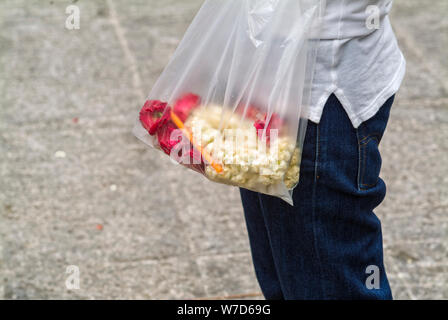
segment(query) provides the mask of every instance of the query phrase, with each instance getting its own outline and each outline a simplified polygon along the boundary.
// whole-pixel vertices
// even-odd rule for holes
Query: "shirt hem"
[[[354,128],[358,128],[364,121],[366,121],[375,115],[385,102],[394,94],[398,91],[405,76],[406,62],[402,52],[401,57],[400,66],[390,82],[370,104],[370,105],[360,112],[358,113],[353,112],[351,104],[345,96],[342,89],[334,85],[333,85],[327,90],[322,95],[314,109],[315,111],[311,111],[309,115],[309,120],[317,124],[319,123],[326,103],[330,95],[334,93],[343,106]]]
[[[400,87],[405,75],[405,70],[406,62],[402,53],[401,55],[402,58],[398,69],[392,80],[381,92],[373,101],[371,104],[359,113],[354,115],[350,118],[354,127],[354,128],[358,128],[362,123],[368,120],[375,115],[378,111],[391,96],[397,93]]]

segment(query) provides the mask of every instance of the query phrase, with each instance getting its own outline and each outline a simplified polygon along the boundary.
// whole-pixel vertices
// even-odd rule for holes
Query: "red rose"
[[[171,122],[167,122],[162,126],[161,126],[157,132],[157,136],[159,144],[159,145],[164,152],[168,155],[170,155],[172,149],[175,145],[179,143],[179,141],[177,140],[171,140],[171,135],[173,131],[177,129],[177,127]]]
[[[191,164],[202,165],[204,164],[200,151],[195,149],[191,144],[190,146],[190,156]]]
[[[174,130],[178,129],[171,119],[171,108],[167,103],[157,100],[147,100],[142,108],[140,112],[140,122],[150,135],[157,135],[158,142],[161,149],[168,155],[170,155],[173,148],[181,141],[181,138],[171,140],[171,136]],[[200,97],[191,93],[185,95],[177,101],[173,109],[178,117],[184,122],[188,117],[191,111],[200,104]],[[191,162],[190,168],[198,171],[203,172],[204,168],[204,163],[201,155],[199,151],[194,152],[193,146],[191,144],[189,154]],[[198,164],[193,164],[194,159],[200,163]]]
[[[180,119],[183,122],[185,122],[189,115],[191,111],[199,105],[201,101],[200,97],[192,93],[188,93],[177,100],[175,104],[173,109],[175,113]]]
[[[258,130],[263,130],[265,127],[265,120],[257,120],[256,122],[255,120],[254,126],[257,130],[258,133]]]
[[[261,139],[263,134],[263,130],[266,128],[266,141],[269,142],[270,140],[270,130],[273,129],[279,129],[283,126],[283,122],[281,118],[276,114],[274,114],[276,113],[272,114],[271,118],[266,127],[266,125],[267,114],[265,115],[264,120],[259,120],[255,121],[254,126],[256,128],[258,137]]]
[[[246,117],[249,119],[260,119],[262,116],[262,114],[259,108],[251,106],[249,106],[246,113]]]
[[[263,116],[261,109],[253,104],[248,104],[247,107],[245,103],[240,103],[238,106],[237,110],[240,110],[238,111],[242,116],[244,115],[246,119],[251,120],[258,120],[262,118]]]
[[[160,148],[168,155],[170,155],[173,148],[181,141],[181,137],[178,137],[178,140],[170,138],[174,130],[178,129],[172,122],[168,122],[158,129],[157,136]],[[204,163],[200,152],[194,149],[194,147],[190,144],[189,154],[190,158],[190,165],[185,164],[191,168],[197,170],[203,170]],[[179,156],[182,156],[180,149],[179,151]]]
[[[166,103],[158,100],[147,100],[142,108],[140,112],[140,121],[143,127],[148,131],[150,135],[155,135],[158,129],[162,126],[169,120],[170,114],[170,109]]]

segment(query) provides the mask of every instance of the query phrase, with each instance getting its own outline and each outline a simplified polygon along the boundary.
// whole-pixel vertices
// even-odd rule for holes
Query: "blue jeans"
[[[383,256],[381,223],[373,211],[384,199],[386,191],[385,183],[379,176],[381,165],[381,158],[378,147],[386,127],[394,97],[389,98],[376,115],[355,129],[337,98],[333,94],[326,103],[320,124],[309,122],[304,143],[300,182],[293,194],[294,207],[277,198],[241,189],[241,193],[255,271],[259,284],[266,299],[393,299],[383,263]]]

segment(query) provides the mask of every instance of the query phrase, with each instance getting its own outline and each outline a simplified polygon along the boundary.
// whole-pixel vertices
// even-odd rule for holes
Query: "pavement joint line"
[[[433,108],[448,107],[448,97],[444,98],[412,99],[403,99],[397,98],[397,102],[396,102],[398,106],[407,106],[416,107]],[[48,118],[43,118],[36,122],[28,122],[25,120],[10,120],[0,123],[3,127],[21,127],[26,123],[27,127],[40,126],[51,123],[58,124],[63,120],[65,120],[68,118],[60,116],[62,117]],[[92,122],[95,120],[103,120],[105,116],[101,115],[88,115],[88,120]],[[116,114],[112,114],[108,117],[108,121],[116,118],[118,122],[121,113],[117,112]],[[15,104],[20,104],[22,100],[18,100]],[[142,92],[140,92],[139,96],[143,98]]]
[[[220,252],[215,253],[205,254],[198,254],[194,256],[197,258],[215,258],[213,257],[220,258],[238,257],[243,256],[250,255],[250,251],[248,250],[244,250],[246,251],[241,251],[222,253],[218,253]]]
[[[441,222],[442,223],[446,223],[448,222],[447,218],[446,218],[442,216],[436,216],[432,219],[427,217],[419,217],[421,222],[433,222],[439,226]],[[382,221],[388,221],[386,222],[390,225],[391,222],[400,222],[403,220],[414,219],[418,219],[416,218],[418,217],[409,215],[410,216],[402,216],[396,219],[390,219],[386,217],[382,217],[381,220]],[[438,239],[436,238],[427,238],[430,239]]]
[[[411,268],[428,268],[426,269],[433,268],[438,268],[443,267],[441,268],[447,267],[448,269],[448,262],[431,262],[421,261],[418,261],[408,264],[408,267]]]
[[[198,258],[196,257],[195,256],[194,252],[195,252],[192,238],[191,237],[189,232],[185,232],[183,228],[183,232],[187,242],[189,252],[187,257],[191,257],[199,273],[202,282],[201,286],[204,291],[206,295],[209,295],[209,291],[208,289],[206,276],[198,262]],[[181,216],[179,212],[183,208],[179,208],[178,204],[176,203],[175,202],[175,206],[177,209],[175,214],[180,223],[184,223]],[[176,194],[175,185],[172,183],[169,184],[169,189],[171,190],[172,194]]]
[[[144,258],[112,260],[106,261],[110,264],[118,265],[121,264],[132,263],[136,265],[143,263],[155,263],[153,264],[168,262],[174,259],[181,259],[185,258],[186,260],[191,259],[206,258],[215,258],[236,257],[250,255],[250,251],[237,251],[239,252],[234,252],[219,254],[221,253],[199,254],[184,254],[164,256],[157,257],[151,258]]]
[[[201,258],[213,258],[232,257],[246,255],[250,254],[250,252],[246,251],[245,252],[241,252],[236,254],[229,253],[231,254],[223,254],[205,255],[198,255],[194,258],[194,262],[195,262],[198,268],[200,275],[200,277],[203,282],[203,288],[206,294],[206,296],[211,296],[209,286],[207,283],[207,280],[206,275],[203,269],[199,263],[198,260]]]
[[[421,49],[416,45],[413,37],[408,34],[405,30],[401,28],[399,24],[393,26],[397,34],[402,38],[406,45],[415,55],[418,59],[422,67],[436,80],[437,80],[442,87],[444,94],[448,94],[448,83],[446,83],[444,79],[440,77],[438,73],[433,71],[433,69],[437,70],[441,70],[443,69],[438,63],[432,62],[432,64],[428,63],[428,59],[425,56]]]
[[[133,76],[133,86],[140,100],[143,101],[145,100],[145,96],[143,92],[141,78],[138,71],[137,64],[135,57],[130,48],[127,40],[125,35],[125,31],[121,25],[118,16],[115,6],[112,0],[106,0],[109,10],[110,14],[109,19],[114,28],[114,30],[124,54],[126,62],[128,63]]]
[[[422,243],[431,244],[440,244],[444,243],[443,239],[436,238],[426,239],[414,240],[390,241],[394,243],[392,244],[388,244],[389,241],[395,239],[391,239],[387,238],[385,242],[385,249],[388,249],[394,247],[392,246],[403,245],[422,244]]]
[[[402,99],[398,98],[397,100],[397,104],[400,105],[412,106],[433,107],[444,107],[448,106],[448,98],[444,97],[440,98],[431,98],[411,99]]]
[[[392,260],[389,264],[389,265],[393,271],[393,272],[396,276],[398,280],[402,285],[405,289],[407,293],[411,300],[417,300],[417,297],[413,294],[411,285],[406,281],[393,261]]]
[[[411,285],[411,288],[414,289],[433,289],[440,290],[440,292],[442,292],[447,289],[443,285],[438,285],[438,284],[434,282],[435,283],[427,284]],[[419,298],[422,299],[422,297]]]
[[[391,219],[383,217],[381,220],[382,220],[388,221],[389,225],[391,221],[396,222],[402,220],[412,219],[416,219],[416,216],[414,215],[409,215],[407,216],[402,216],[391,218]],[[423,219],[420,221],[425,221],[427,222],[428,220],[438,224],[445,222],[445,223],[448,222],[448,219],[441,215],[439,216],[432,216],[438,218],[436,219],[431,219],[427,217],[419,217]],[[438,221],[433,221],[433,220],[437,220]]]
[[[448,262],[436,262],[418,261],[414,261],[410,263],[408,263],[404,261],[401,262],[406,266],[407,269],[421,269],[442,268],[448,268]],[[396,260],[400,260],[395,256],[391,255],[388,259],[396,261]]]
[[[430,213],[429,210],[440,209],[448,209],[448,207],[444,205],[439,205],[441,206],[432,206],[434,207],[428,206],[424,206],[419,208],[420,211],[424,211],[426,213],[422,214],[393,214],[388,214],[387,216],[383,216],[382,219],[386,218],[388,220],[400,219],[404,218],[406,219],[410,218],[414,218],[417,216],[424,218],[434,217],[441,218],[445,218],[445,215],[436,213],[437,214]]]
[[[381,214],[381,215],[383,219],[385,218],[389,220],[393,220],[395,218],[409,218],[413,217],[414,218],[417,216],[425,218],[432,217],[443,218],[447,217],[444,214],[440,213],[433,213],[434,209],[448,209],[448,205],[444,204],[430,206],[432,205],[426,204],[425,204],[418,208],[419,211],[424,213],[413,214],[405,213],[395,213]]]
[[[2,266],[6,265],[4,264],[6,263],[2,263],[4,259],[4,250],[2,242],[3,243],[4,243],[3,238],[3,233],[0,233],[0,240],[1,238],[0,245],[0,274],[4,275],[3,276],[2,278],[5,278],[6,276],[6,270],[3,270]],[[0,300],[4,300],[5,298],[5,281],[2,280],[4,279],[0,279]],[[4,217],[2,216],[0,216],[1,217],[0,221],[4,224]]]
[[[110,21],[114,27],[115,32],[119,41],[121,47],[125,55],[126,60],[130,67],[131,71],[133,75],[133,85],[141,101],[145,100],[141,83],[142,83],[140,76],[138,72],[136,60],[130,48],[126,38],[124,34],[125,33],[121,25],[114,5],[111,0],[106,0],[110,13]],[[205,280],[205,276],[202,271],[198,263],[197,264],[197,259],[193,259],[202,280]],[[191,239],[186,232],[186,238],[188,242],[188,246],[190,253],[194,252],[193,249],[193,245]],[[203,289],[206,294],[208,289],[204,283]],[[177,219],[181,220],[177,211],[176,213]],[[174,186],[170,184],[170,188],[174,191]]]
[[[213,296],[201,297],[190,299],[193,300],[235,300],[245,298],[263,297],[263,294],[260,292],[254,292],[252,293],[248,293],[238,294],[223,296]]]

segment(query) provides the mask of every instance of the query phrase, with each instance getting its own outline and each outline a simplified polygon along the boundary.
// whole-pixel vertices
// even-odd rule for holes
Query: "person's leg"
[[[247,228],[249,237],[252,256],[255,268],[255,272],[265,298],[269,300],[280,300],[284,299],[275,267],[267,231],[263,216],[261,213],[261,208],[258,193],[244,189],[240,189],[241,197],[243,200],[243,205]]]
[[[336,97],[332,95],[327,102],[320,124],[309,123],[304,146],[300,182],[293,195],[295,206],[290,206],[278,198],[258,194],[261,206],[259,213],[263,216],[269,239],[270,250],[266,250],[265,256],[272,256],[284,299],[388,299],[392,298],[383,263],[381,224],[373,212],[374,208],[380,204],[385,195],[385,184],[379,177],[381,162],[378,146],[386,126],[393,98],[389,99],[377,114],[355,130]],[[366,281],[370,274],[369,266],[379,270],[379,289],[369,289],[366,285]],[[257,234],[251,234],[250,239],[251,243],[256,241]],[[244,207],[250,207],[251,202],[247,202]],[[257,261],[253,260],[257,270]]]
[[[297,233],[291,229],[283,234],[272,234],[272,230],[267,229],[274,223],[283,224],[285,228],[292,228],[310,225],[311,215],[287,214],[292,210],[297,210],[297,205],[292,207],[282,200],[243,189],[240,189],[252,253],[252,257],[257,278],[263,293],[266,299],[271,299],[275,291],[275,297],[282,299],[286,298],[282,293],[288,291],[289,284],[288,276],[290,272],[296,274],[291,276],[301,277],[299,273],[307,270],[297,261],[298,266],[285,272],[284,267],[299,249],[303,256],[313,257],[314,253],[309,244],[313,240],[312,230]],[[295,190],[300,190],[304,201],[311,205],[314,182],[315,160],[316,124],[309,122],[302,154],[300,183]],[[294,249],[289,251],[287,245],[284,251],[274,254],[272,250],[271,235],[274,242],[278,244],[278,237],[285,237],[283,241],[289,243]],[[273,200],[272,204],[276,206],[276,211],[283,212],[283,218],[276,220],[271,216],[277,214],[263,209],[268,198]],[[275,266],[274,257],[280,254],[284,257],[284,261],[276,260],[280,265]],[[312,270],[320,266],[312,258],[309,262],[313,264]],[[319,295],[314,289],[309,292],[309,297],[314,294]],[[304,258],[301,263],[308,263],[308,259]],[[278,245],[274,244],[275,251]]]

